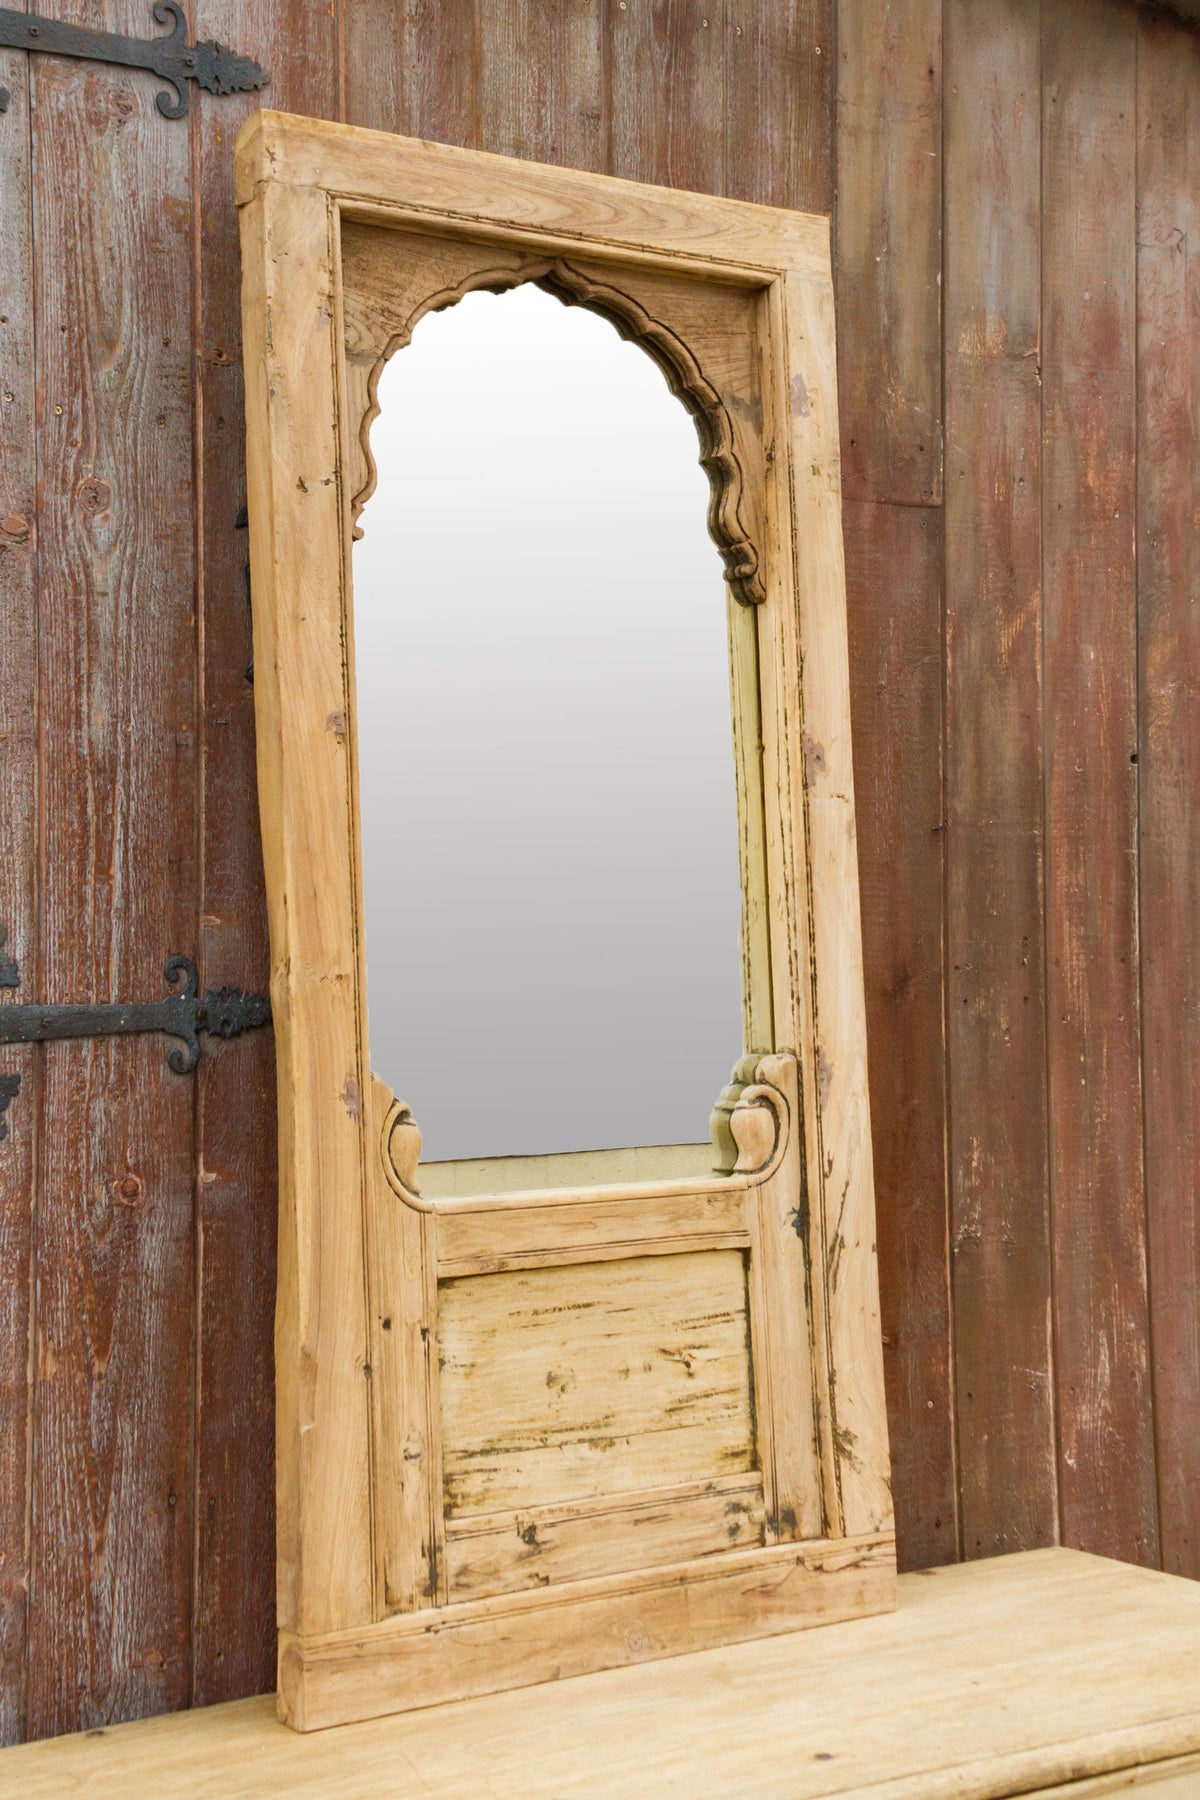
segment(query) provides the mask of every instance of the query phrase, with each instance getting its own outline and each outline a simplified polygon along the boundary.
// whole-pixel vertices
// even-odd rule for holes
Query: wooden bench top
[[[86,1793],[90,1800],[232,1800],[236,1796],[361,1800],[383,1795],[464,1797],[719,1796],[907,1800],[984,1800],[1016,1794],[1098,1795],[1147,1788],[1150,1800],[1200,1795],[1200,1584],[1056,1548],[902,1577],[899,1612],[301,1736],[277,1723],[269,1696],[0,1751],[0,1794],[33,1800]]]

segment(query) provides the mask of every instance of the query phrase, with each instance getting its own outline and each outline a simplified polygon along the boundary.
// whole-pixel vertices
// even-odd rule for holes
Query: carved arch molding
[[[423,315],[451,306],[472,291],[498,292],[530,281],[568,305],[581,305],[607,318],[624,338],[639,345],[650,356],[696,423],[701,461],[710,481],[709,529],[722,557],[729,588],[742,604],[759,604],[764,597],[759,546],[762,541],[761,469],[763,412],[753,324],[754,298],[742,288],[697,294],[696,284],[654,271],[593,266],[576,259],[538,257],[469,242],[348,224],[342,234],[349,416],[359,421],[351,488],[354,520],[377,485],[370,430],[378,414],[378,381],[388,359],[407,344]]]

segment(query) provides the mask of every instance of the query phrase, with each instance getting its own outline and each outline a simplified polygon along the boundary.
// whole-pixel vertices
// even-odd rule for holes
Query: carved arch
[[[756,606],[766,597],[758,541],[761,526],[751,517],[747,435],[757,444],[757,430],[747,433],[745,423],[758,427],[762,412],[756,396],[736,393],[710,379],[684,335],[625,288],[618,288],[597,273],[560,258],[532,259],[513,254],[501,262],[470,268],[446,285],[401,299],[393,292],[390,319],[381,305],[371,318],[347,323],[348,366],[366,374],[365,391],[351,397],[351,430],[357,413],[357,461],[351,505],[354,535],[359,537],[358,516],[377,485],[377,470],[369,439],[380,410],[377,387],[384,368],[396,351],[408,345],[417,324],[428,313],[445,310],[473,291],[502,292],[530,281],[567,305],[581,305],[607,319],[625,340],[639,345],[661,370],[673,395],[683,403],[697,428],[701,463],[711,484],[707,526],[722,558],[726,580],[739,603]],[[364,325],[372,342],[367,350],[360,334]]]

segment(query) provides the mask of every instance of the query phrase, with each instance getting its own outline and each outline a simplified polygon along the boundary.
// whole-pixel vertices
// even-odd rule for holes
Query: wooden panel
[[[342,117],[353,124],[465,146],[476,144],[478,54],[475,0],[339,0],[343,96]],[[272,0],[278,13],[281,0]]]
[[[700,1248],[695,1240],[729,1239],[742,1245],[749,1244],[746,1195],[735,1188],[733,1192],[660,1194],[644,1190],[606,1199],[602,1190],[550,1196],[544,1206],[522,1202],[512,1206],[464,1206],[456,1211],[439,1210],[436,1227],[438,1270],[442,1277],[487,1273],[510,1268],[571,1260],[573,1253],[611,1258],[641,1255],[653,1247],[665,1252],[683,1247]]]
[[[745,1255],[734,1249],[462,1278],[440,1284],[438,1310],[445,1501],[447,1516],[628,1492],[750,1470],[754,1466]]]
[[[823,1281],[812,1284],[818,1375],[827,1370],[829,1389],[821,1395],[822,1430],[833,1435],[821,1458],[834,1480],[824,1496],[830,1536],[891,1528],[892,1516],[879,1309],[850,713],[846,612],[829,598],[845,592],[838,458],[838,414],[831,278],[805,280],[791,273],[770,292],[786,321],[773,340],[788,347],[774,367],[767,433],[788,434],[795,485],[794,516],[775,551],[782,593],[767,622],[780,636],[763,660],[764,774],[769,819],[783,821],[769,850],[780,914],[773,924],[772,956],[777,1036],[795,1043],[803,1080],[807,1200],[822,1251]],[[800,742],[793,722],[796,692],[802,704]],[[803,819],[803,849],[788,833]]]
[[[527,159],[600,171],[605,165],[604,72],[601,36],[602,0],[571,0],[570,4],[545,5],[544,0],[490,0],[477,8],[479,71],[477,147]]]
[[[1200,1379],[1200,1215],[1196,1200],[1196,1172],[1200,1162],[1200,845],[1196,808],[1200,785],[1200,556],[1196,530],[1196,494],[1200,481],[1200,262],[1200,218],[1194,173],[1200,158],[1200,37],[1148,18],[1138,33],[1138,291],[1139,325],[1138,510],[1140,896],[1151,1331],[1162,1564],[1172,1572],[1200,1578],[1200,1434],[1196,1427]]]
[[[894,1544],[890,1536],[735,1552],[696,1562],[476,1601],[308,1641],[281,1639],[280,1716],[303,1732],[466,1694],[480,1694],[742,1641],[746,1637],[793,1632],[887,1609],[895,1604]]]
[[[275,1563],[273,1466],[260,1450],[273,1436],[272,1305],[275,1275],[274,1048],[270,1032],[256,1032],[227,1047],[209,1040],[196,1075],[198,1126],[196,1380],[196,1484],[192,1704],[206,1704],[273,1685]],[[265,992],[269,965],[255,781],[248,533],[239,520],[246,502],[237,222],[232,193],[232,152],[239,125],[261,97],[249,94],[194,108],[198,143],[197,508],[201,545],[202,662],[200,971],[202,988],[227,984]],[[325,0],[200,0],[192,12],[193,34],[247,48],[271,70],[271,100],[321,115],[334,109],[336,68],[333,22]]]
[[[360,949],[353,927],[357,889],[341,599],[346,548],[337,472],[343,463],[334,378],[342,322],[328,303],[331,266],[336,254],[326,197],[320,191],[267,185],[243,212],[243,279],[259,781],[272,953],[272,998],[279,1080],[280,1206],[276,1323],[277,1599],[280,1622],[318,1631],[345,1617],[372,1617],[375,1585],[369,1530],[369,1406],[363,1192],[364,1071],[357,1008]],[[307,680],[283,690],[277,670],[300,660],[299,637]],[[338,804],[300,805],[314,789]]]
[[[41,579],[43,990],[53,1001],[158,997],[167,954],[194,952],[196,882],[196,758],[189,144],[186,131],[159,115],[144,76],[42,56],[31,67],[35,133]],[[192,1545],[191,1327],[193,1260],[193,1089],[167,1068],[161,1040],[125,1038],[47,1047],[39,1181],[38,1314],[35,1346],[28,1731],[36,1735],[172,1707],[187,1699]],[[142,35],[148,22],[141,0],[122,0],[103,9],[107,26]],[[72,5],[59,15],[100,24],[94,5]]]
[[[957,1496],[954,1478],[946,1156],[946,1073],[943,1034],[942,535],[938,510],[851,502],[844,507],[854,749],[883,1339],[898,1542],[905,1567],[923,1567],[954,1558],[957,1547]]]
[[[1040,0],[997,8],[986,0],[967,0],[948,14],[946,146],[946,582],[947,992],[953,1296],[962,1546],[970,1556],[1054,1543],[1058,1530],[1050,1308],[1051,1277],[1045,1081],[1040,494]]]
[[[615,175],[708,193],[725,192],[725,43],[727,0],[635,0],[623,7],[618,3],[607,6],[609,81],[609,170]]]
[[[1135,218],[1136,18],[1122,0],[1089,0],[1077,9],[1049,8],[1044,16],[1043,345],[1048,1048],[1061,1534],[1080,1547],[1151,1562],[1158,1554],[1147,1308],[1139,1028],[1135,550]]]
[[[612,1498],[533,1508],[515,1513],[467,1516],[448,1525],[446,1534],[450,1597],[454,1600],[542,1587],[548,1583],[582,1579],[608,1569],[636,1570],[765,1543],[766,1517],[761,1479],[739,1475],[628,1498],[615,1504]]]
[[[1137,1570],[1052,1549],[901,1578],[898,1613],[751,1644],[305,1736],[278,1725],[265,1698],[5,1753],[0,1773],[27,1800],[53,1800],[78,1791],[100,1800],[151,1792],[161,1800],[224,1800],[230,1769],[259,1800],[371,1800],[395,1787],[401,1769],[410,1788],[433,1800],[454,1800],[477,1789],[482,1768],[493,1800],[599,1800],[644,1793],[834,1800],[996,1800],[1001,1794],[1073,1793],[1070,1783],[1083,1776],[1099,1794],[1142,1782],[1160,1800],[1153,1778],[1181,1778],[1200,1756],[1195,1666],[1200,1645],[1200,1588]]]
[[[0,861],[0,957],[19,962],[22,999],[37,996],[39,983],[37,497],[30,107],[27,59],[19,53],[0,51],[0,81],[12,96],[0,130],[0,589],[4,597],[0,642],[0,806],[4,849]],[[0,1075],[19,1077],[21,1090],[2,1118],[8,1134],[0,1143],[0,1420],[4,1420],[0,1473],[0,1745],[15,1742],[24,1734],[29,1548],[27,1530],[28,1434],[32,1397],[29,1380],[31,1317],[35,1302],[32,1263],[36,1201],[40,1055],[34,1047],[10,1047],[0,1056]]]
[[[833,209],[833,137],[831,129],[836,56],[835,0],[772,0],[767,4],[733,4],[726,7],[726,89],[725,93],[726,191],[732,197],[825,214]]]
[[[839,0],[837,34],[837,272],[839,315],[844,326],[839,346],[845,498],[923,504],[941,498],[940,265],[941,195],[941,0]]]

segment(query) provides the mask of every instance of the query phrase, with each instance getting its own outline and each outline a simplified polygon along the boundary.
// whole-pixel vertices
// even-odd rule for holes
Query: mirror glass
[[[731,728],[725,582],[706,524],[709,494],[693,422],[651,359],[603,318],[528,285],[497,294],[478,292],[422,320],[382,373],[371,447],[378,475],[353,553],[355,666],[370,1045],[373,1069],[414,1111],[428,1162],[706,1142],[709,1112],[742,1047],[738,824]]]

